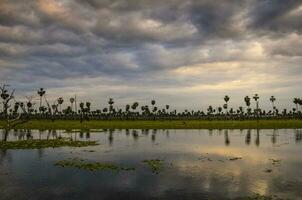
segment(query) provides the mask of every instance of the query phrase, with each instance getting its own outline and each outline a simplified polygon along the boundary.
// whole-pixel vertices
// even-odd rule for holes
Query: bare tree
[[[9,91],[9,85],[3,84],[5,85],[0,85],[0,94],[2,102],[3,108],[3,116],[6,123],[5,124],[5,129],[11,129],[22,123],[26,123],[29,119],[28,113],[23,102],[19,102],[15,100],[15,95],[14,97],[15,89],[11,89],[13,90]],[[14,108],[15,112],[11,113],[8,112],[8,111],[10,107],[14,100],[15,106]],[[21,112],[18,112],[19,108],[21,109]]]

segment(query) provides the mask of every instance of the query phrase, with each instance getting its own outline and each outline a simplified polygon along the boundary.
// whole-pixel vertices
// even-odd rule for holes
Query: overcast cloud
[[[117,105],[122,106],[137,100],[145,104],[155,97],[161,105],[170,104],[172,108],[194,108],[203,109],[210,104],[216,106],[223,104],[223,95],[228,94],[231,98],[231,103],[234,107],[242,104],[244,96],[259,93],[261,97],[261,104],[268,109],[270,105],[268,99],[270,95],[276,95],[279,107],[292,107],[292,97],[302,97],[302,0],[228,0],[152,0],[0,0],[0,83],[8,83],[16,88],[19,96],[32,93],[40,87],[47,88],[48,98],[54,99],[61,95],[67,98],[77,93],[80,99],[92,101],[94,107],[105,106],[108,97],[116,98]]]

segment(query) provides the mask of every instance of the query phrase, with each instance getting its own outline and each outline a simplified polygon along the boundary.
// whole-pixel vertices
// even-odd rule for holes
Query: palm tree
[[[51,107],[53,111],[53,113],[56,113],[57,111],[57,107],[59,106],[55,104],[54,103]]]
[[[207,110],[209,115],[211,116],[211,115],[214,111],[212,106],[210,105]]]
[[[275,110],[274,101],[275,103],[276,99],[273,95],[272,97],[271,95],[270,100],[272,104],[273,110]]]
[[[240,114],[243,114],[244,113],[242,105],[241,107],[240,105],[239,110]]]
[[[230,99],[230,98],[227,94],[224,98],[224,100],[226,103],[224,106],[225,110],[226,108],[226,112],[227,114],[228,103]]]
[[[155,100],[151,100],[152,110],[153,113],[154,111],[154,106],[156,102]]]
[[[58,97],[58,101],[57,99],[60,109],[60,112],[62,112],[61,104],[62,105],[64,101],[65,100],[61,97],[59,99]]]
[[[125,111],[128,113],[130,109],[130,105],[128,103],[125,107]]]
[[[71,112],[73,109],[73,104],[75,100],[76,99],[72,97],[72,98],[69,99],[71,104]]]
[[[223,107],[225,110],[227,115],[227,113],[228,105],[226,104],[224,104]]]
[[[245,102],[247,107],[249,108],[250,106],[250,97],[248,96],[247,95],[244,99]]]
[[[113,110],[113,106],[114,102],[113,98],[109,98],[108,105],[109,103],[109,112],[112,112]]]
[[[78,112],[77,107],[77,97],[76,93],[74,98],[75,102],[74,100],[75,106],[75,113],[77,113]]]
[[[170,106],[168,105],[165,106],[166,110],[169,110]]]
[[[255,94],[253,97],[253,98],[257,103],[259,99],[260,98],[258,94]]]
[[[247,107],[247,115],[251,114],[250,113],[250,104],[251,106],[250,100],[251,100],[249,96],[245,96],[244,100]]]
[[[300,107],[300,111],[301,109],[302,103],[302,99],[298,99],[298,103]]]
[[[32,111],[31,110],[31,107],[34,105],[30,102],[32,101],[28,101],[26,104],[28,112]]]
[[[90,108],[91,104],[90,102],[86,102],[86,106],[88,114],[90,112]]]
[[[155,114],[158,109],[155,105],[152,110],[153,114],[154,112]]]
[[[296,106],[296,110],[298,111],[299,98],[294,98],[293,102]]]
[[[222,107],[218,107],[218,111],[219,115],[221,115],[222,109]]]
[[[256,109],[257,119],[259,116],[258,117],[259,108],[259,101],[258,101],[259,99],[259,95],[257,94],[256,93],[253,97],[254,101],[255,99],[256,105]]]
[[[40,97],[40,105],[39,110],[41,114],[42,101],[42,97],[45,95],[46,91],[43,89],[45,88],[40,88],[37,92],[37,93]]]
[[[134,112],[139,105],[139,103],[138,102],[134,102],[131,107],[131,108],[133,111]]]
[[[103,108],[103,112],[106,113],[108,112],[108,108]]]

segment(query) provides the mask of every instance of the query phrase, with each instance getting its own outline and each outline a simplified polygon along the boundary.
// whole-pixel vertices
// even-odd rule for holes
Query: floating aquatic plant
[[[95,152],[95,150],[83,150],[83,152]]]
[[[261,195],[257,193],[250,196],[246,197],[235,198],[238,200],[282,200],[275,195]]]
[[[0,149],[32,149],[51,148],[62,147],[66,146],[75,147],[82,147],[98,145],[97,141],[74,141],[64,138],[57,138],[59,139],[45,140],[32,139],[28,140],[10,141],[0,141]]]
[[[265,171],[266,173],[270,173],[274,170],[270,169],[266,169]]]
[[[89,162],[83,159],[75,158],[73,158],[71,159],[56,161],[55,166],[66,167],[71,167],[86,170],[92,171],[105,170],[109,170],[119,172],[117,171],[123,170],[127,171],[131,170],[135,170],[135,168],[131,167],[123,167],[110,163],[91,162]]]
[[[242,159],[242,157],[234,157],[229,159],[230,161],[234,161]]]
[[[160,171],[162,167],[163,161],[164,160],[154,159],[152,160],[143,160],[144,163],[149,164],[147,165],[151,168],[152,172],[158,174]]]
[[[272,165],[279,165],[281,163],[281,159],[269,159],[272,163]]]

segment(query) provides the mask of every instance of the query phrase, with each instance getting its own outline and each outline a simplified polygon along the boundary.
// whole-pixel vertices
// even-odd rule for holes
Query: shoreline
[[[64,129],[68,130],[73,129],[258,129],[289,129],[302,128],[302,120],[284,120],[260,120],[257,124],[257,120],[234,121],[230,120],[215,120],[211,121],[205,120],[154,120],[156,121],[148,120],[136,120],[132,121],[128,120],[95,120],[85,121],[81,124],[80,121],[72,120],[56,120],[53,122],[50,120],[33,120],[21,125],[16,126],[15,129],[56,129],[54,130]],[[5,122],[0,120],[0,128],[4,129]]]

